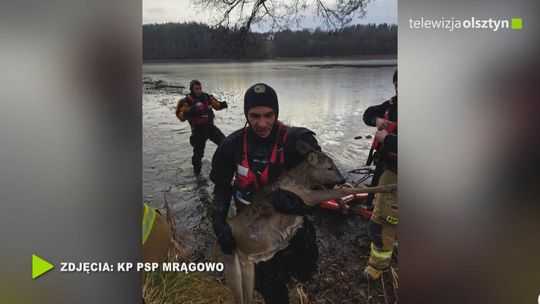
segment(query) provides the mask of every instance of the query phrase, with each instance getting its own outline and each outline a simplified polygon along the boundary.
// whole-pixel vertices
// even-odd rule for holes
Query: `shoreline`
[[[162,63],[238,63],[261,62],[286,61],[298,61],[331,60],[341,61],[354,60],[397,60],[397,53],[392,55],[361,55],[345,56],[311,57],[281,57],[269,59],[159,59],[143,60],[143,64]]]

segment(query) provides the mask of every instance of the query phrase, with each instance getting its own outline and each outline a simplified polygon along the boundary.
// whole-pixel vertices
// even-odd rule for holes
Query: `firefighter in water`
[[[363,279],[368,281],[379,279],[382,273],[389,268],[393,252],[394,244],[397,239],[398,209],[398,201],[397,192],[390,193],[379,193],[375,195],[375,200],[373,213],[370,219],[368,231],[371,241],[371,249],[368,263],[363,272]],[[381,173],[376,185],[397,184],[397,71],[393,75],[393,80],[396,92],[396,96],[381,105],[372,107],[367,109],[364,115],[364,121],[369,125],[377,126],[375,137],[377,149],[377,167]]]
[[[223,133],[214,124],[214,114],[213,110],[221,110],[228,107],[227,102],[220,102],[213,96],[203,92],[201,82],[197,80],[192,80],[189,87],[190,92],[186,97],[179,100],[177,104],[175,113],[179,120],[183,122],[187,120],[191,127],[192,133],[190,137],[190,143],[193,148],[192,164],[194,169],[195,174],[200,174],[202,166],[202,160],[204,153],[206,142],[209,139],[219,146],[225,137]]]

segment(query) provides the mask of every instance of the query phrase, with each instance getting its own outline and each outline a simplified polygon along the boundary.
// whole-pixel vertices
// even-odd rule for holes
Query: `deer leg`
[[[347,205],[342,198],[335,199],[338,204],[340,210],[342,214],[347,214],[348,212]]]
[[[227,283],[231,289],[234,297],[237,304],[244,304],[243,293],[243,283],[241,270],[241,266],[239,260],[238,254],[235,252],[231,255],[223,254],[222,258],[224,265],[224,270],[225,276]]]
[[[250,304],[253,296],[254,287],[255,283],[255,270],[254,263],[246,258],[248,257],[242,255],[238,258],[240,258],[242,281],[243,296],[244,304]]]
[[[344,196],[361,193],[370,193],[385,192],[383,193],[393,192],[397,190],[397,184],[391,184],[387,185],[374,187],[352,188],[337,188],[325,190],[315,190],[303,191],[300,193],[295,193],[303,199],[304,203],[308,205],[313,206],[320,204],[325,201],[335,199],[339,199]]]

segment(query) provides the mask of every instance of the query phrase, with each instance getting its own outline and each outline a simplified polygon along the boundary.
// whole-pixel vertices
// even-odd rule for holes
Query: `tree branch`
[[[315,14],[320,18],[327,28],[332,28],[339,29],[349,24],[354,16],[358,13],[361,17],[365,16],[365,12],[366,4],[372,0],[270,0],[192,0],[196,6],[212,9],[216,12],[217,26],[222,26],[239,28],[246,32],[250,31],[253,25],[270,21],[272,28],[278,28],[282,29],[294,22],[296,26],[300,26],[301,20],[305,17],[304,14],[312,5],[315,9]],[[250,5],[252,9],[247,9]]]

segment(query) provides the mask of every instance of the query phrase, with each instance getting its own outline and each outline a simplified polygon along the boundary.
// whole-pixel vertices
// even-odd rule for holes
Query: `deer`
[[[255,264],[271,259],[276,253],[288,246],[290,240],[303,225],[303,217],[299,215],[284,214],[277,211],[272,207],[272,192],[280,189],[292,192],[299,196],[307,206],[316,206],[327,200],[338,199],[344,196],[360,193],[392,192],[397,190],[397,184],[376,187],[354,188],[331,188],[336,185],[344,183],[345,179],[329,156],[322,152],[315,149],[303,141],[298,141],[295,148],[304,156],[304,160],[299,164],[279,177],[277,181],[256,193],[252,201],[243,212],[227,219],[238,247],[233,251],[232,255],[223,254],[222,259],[224,266],[224,272],[227,283],[231,289],[237,304],[250,304],[253,296],[255,284]]]

